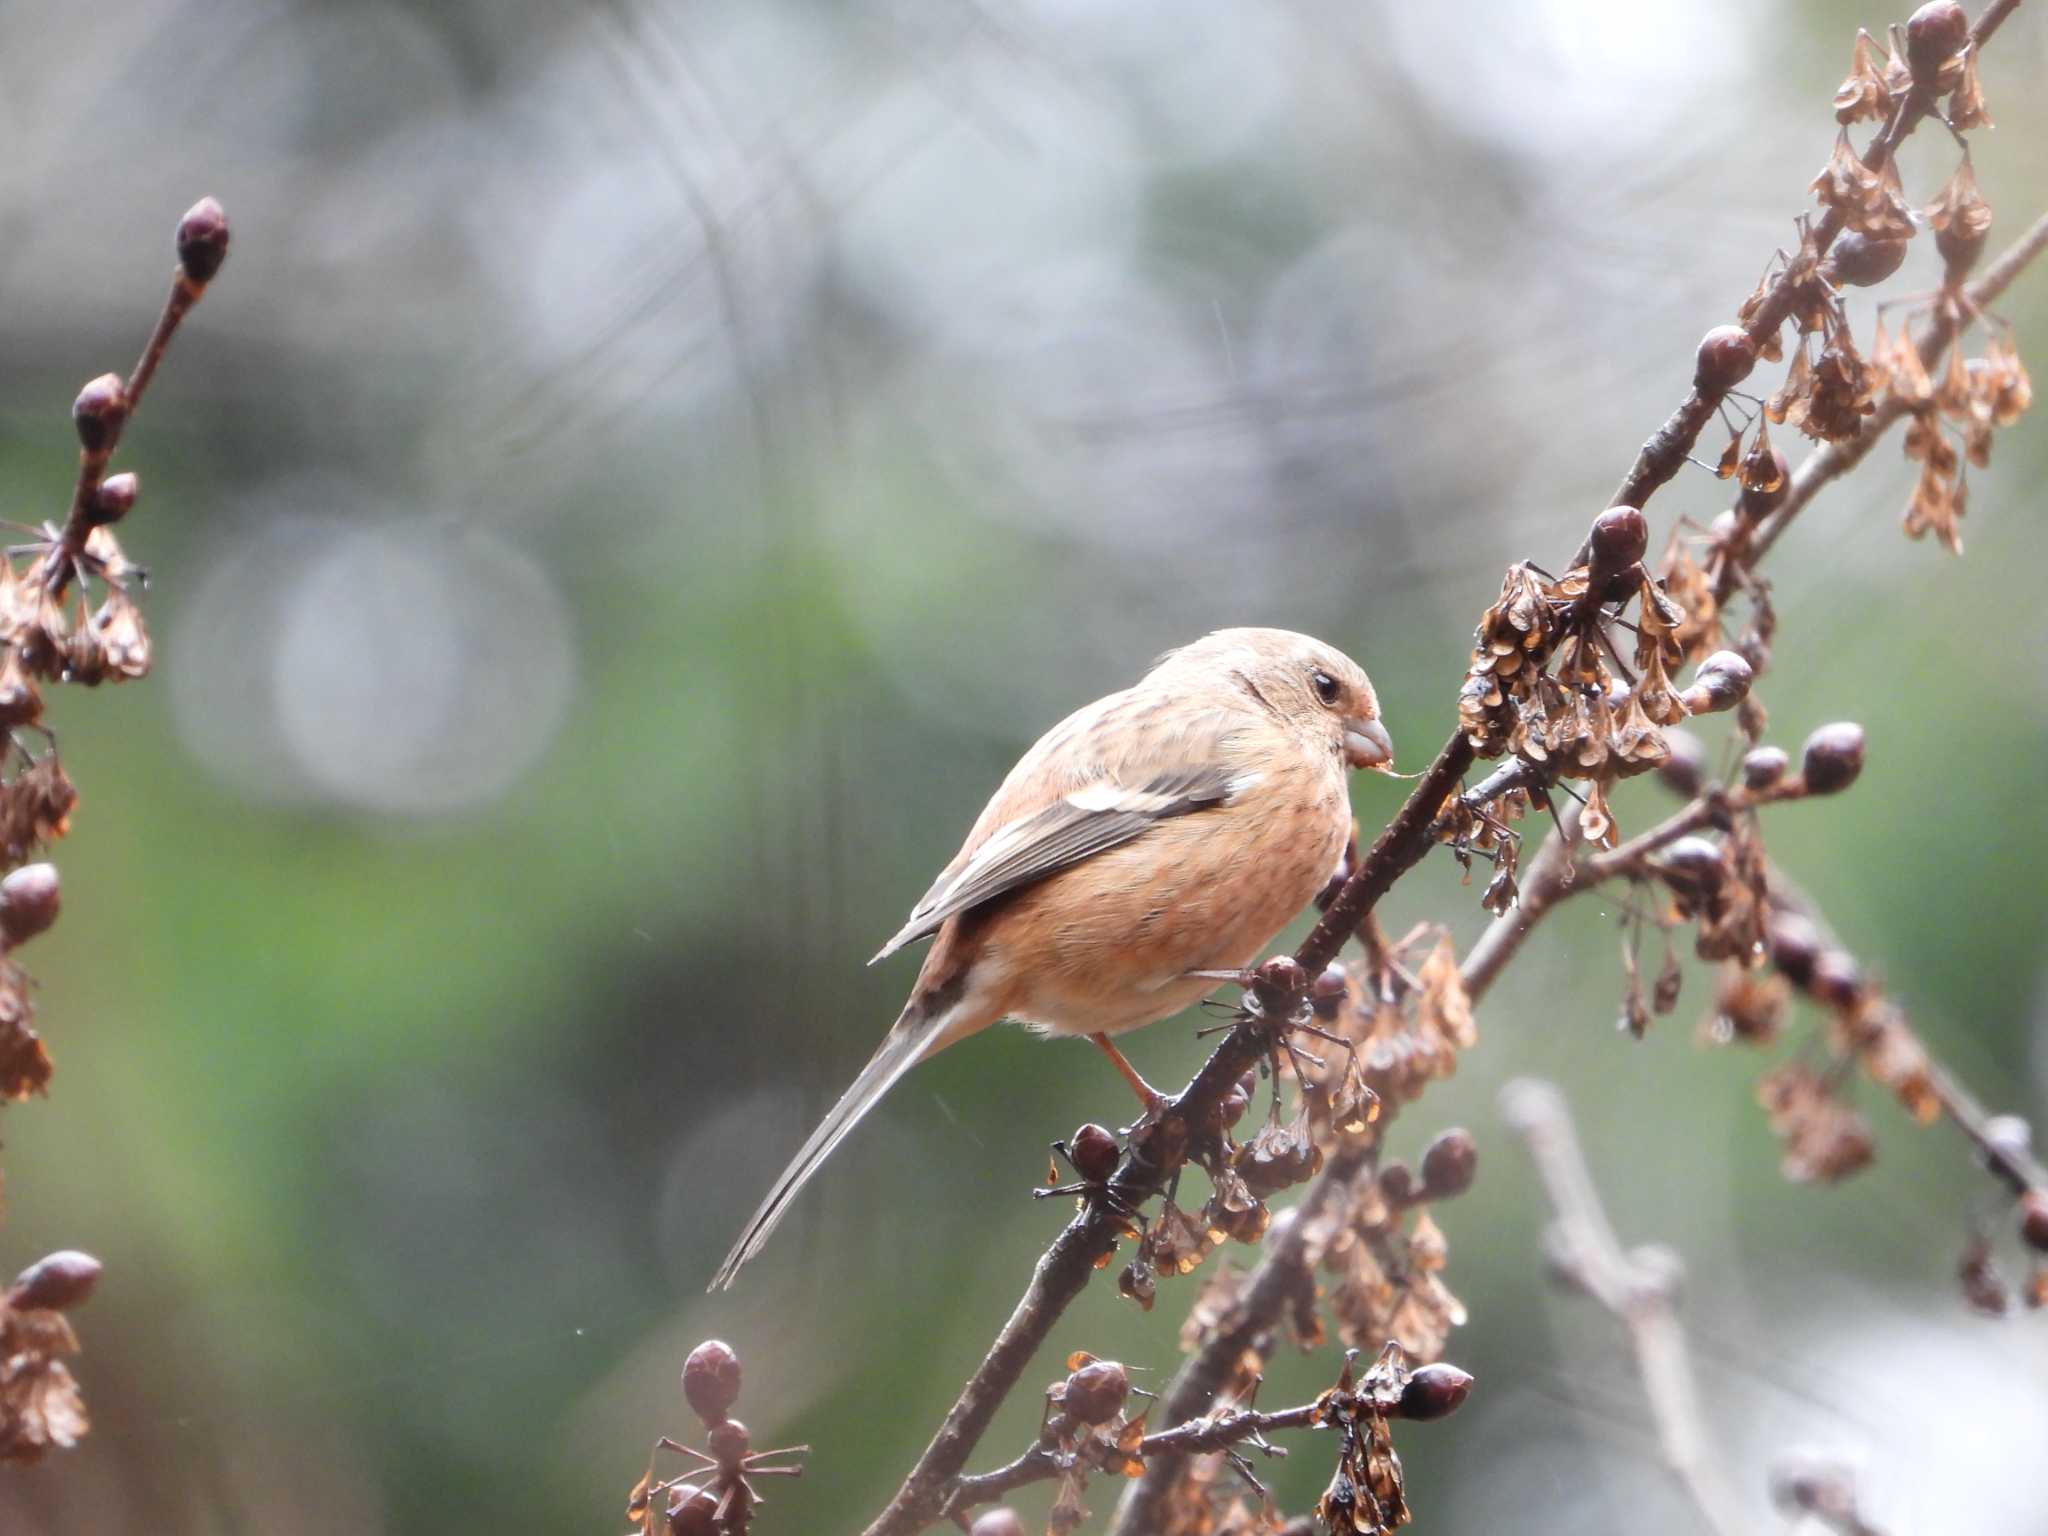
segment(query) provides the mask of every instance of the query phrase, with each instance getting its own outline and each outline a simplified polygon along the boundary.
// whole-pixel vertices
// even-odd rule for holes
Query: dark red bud
[[[213,197],[204,197],[181,218],[176,237],[176,246],[179,262],[185,274],[194,283],[203,285],[211,281],[225,261],[230,241],[228,221],[221,205]]]
[[[1378,1175],[1378,1182],[1382,1196],[1393,1206],[1402,1206],[1412,1203],[1416,1195],[1416,1180],[1413,1171],[1405,1162],[1394,1161],[1383,1165]]]
[[[137,499],[139,488],[138,477],[132,472],[122,472],[108,477],[100,484],[88,508],[88,521],[94,525],[105,526],[119,522],[131,511]]]
[[[736,1401],[741,1389],[742,1377],[740,1361],[730,1346],[721,1341],[711,1340],[698,1345],[687,1358],[682,1374],[683,1389],[690,1406],[707,1425],[715,1425],[723,1421]]]
[[[737,1468],[751,1449],[750,1434],[743,1422],[731,1417],[710,1425],[707,1432],[706,1445],[709,1452],[723,1468]]]
[[[969,1536],[1027,1536],[1027,1528],[1016,1512],[1006,1506],[998,1506],[985,1511],[974,1519]]]
[[[1102,1125],[1090,1122],[1083,1125],[1075,1131],[1068,1144],[1067,1152],[1069,1160],[1082,1178],[1094,1182],[1106,1181],[1115,1171],[1121,1156],[1121,1149],[1115,1135]]]
[[[1924,87],[1933,87],[1943,67],[1962,47],[1969,37],[1968,19],[1961,6],[1953,0],[1931,0],[1913,13],[1906,25],[1906,56],[1915,84]]]
[[[1061,1405],[1068,1415],[1081,1424],[1097,1425],[1109,1422],[1121,1411],[1129,1395],[1129,1378],[1125,1367],[1119,1362],[1096,1360],[1074,1371],[1067,1379]]]
[[[19,1309],[46,1309],[64,1311],[81,1304],[91,1296],[102,1271],[101,1262],[84,1252],[67,1250],[53,1253],[36,1262],[18,1276],[6,1293],[7,1304]]]
[[[1311,1002],[1317,1016],[1326,1020],[1336,1017],[1348,995],[1348,971],[1342,962],[1332,961],[1317,977],[1311,987]]]
[[[1456,1411],[1468,1397],[1474,1379],[1470,1374],[1453,1365],[1440,1362],[1416,1368],[1403,1387],[1399,1401],[1399,1414],[1402,1418],[1417,1421],[1440,1419]]]
[[[1844,1009],[1855,1006],[1862,998],[1864,985],[1860,970],[1853,957],[1840,950],[1824,950],[1813,963],[1808,989],[1817,1000],[1833,1008]]]
[[[680,1483],[669,1490],[666,1512],[668,1536],[716,1536],[718,1523],[716,1517],[720,1501],[716,1495],[691,1483]]]
[[[1673,888],[1698,896],[1719,888],[1727,874],[1723,852],[1719,845],[1704,837],[1689,836],[1676,839],[1652,859],[1653,866]]]
[[[1249,1108],[1250,1096],[1240,1088],[1234,1086],[1218,1103],[1217,1116],[1219,1124],[1226,1130],[1238,1125]]]
[[[127,417],[127,403],[124,384],[119,374],[107,373],[89,381],[75,399],[73,409],[74,424],[82,445],[88,452],[97,453],[110,450],[118,438]]]
[[[1762,746],[1754,749],[1744,756],[1741,769],[1744,785],[1754,792],[1770,788],[1782,780],[1789,768],[1789,756],[1783,749],[1772,746]]]
[[[1708,765],[1708,754],[1705,746],[1696,735],[1678,728],[1672,728],[1665,731],[1668,754],[1657,770],[1659,779],[1668,790],[1684,798],[1690,799],[1699,793],[1705,782]]]
[[[1453,1127],[1441,1133],[1430,1142],[1423,1153],[1420,1165],[1424,1195],[1433,1200],[1452,1198],[1469,1189],[1476,1173],[1477,1157],[1476,1143],[1468,1130]]]
[[[2037,1252],[2048,1253],[2048,1195],[2039,1190],[2030,1189],[2021,1198],[2019,1204],[2019,1227],[2023,1241]]]
[[[1840,236],[1831,247],[1827,259],[1827,268],[1838,282],[1852,286],[1871,286],[1890,278],[1904,262],[1909,242],[1905,238],[1873,239],[1854,230]]]
[[[1715,396],[1723,395],[1747,378],[1757,361],[1757,348],[1747,332],[1738,325],[1721,325],[1707,332],[1697,349],[1694,387],[1704,394]]]
[[[1305,991],[1308,979],[1302,966],[1291,955],[1278,955],[1265,960],[1256,969],[1253,976],[1253,987],[1261,995],[1261,1001],[1269,1004],[1278,1003],[1282,1008]]]
[[[1796,987],[1803,991],[1812,988],[1816,964],[1823,950],[1823,940],[1816,926],[1802,915],[1790,912],[1775,912],[1769,919],[1768,940],[1772,964]]]
[[[1814,794],[1832,794],[1845,789],[1855,782],[1863,767],[1865,740],[1861,726],[1851,722],[1838,722],[1817,728],[1807,739],[1802,750],[1802,775],[1808,792]]]
[[[19,867],[0,880],[0,936],[8,947],[21,944],[45,931],[55,922],[60,910],[60,883],[57,868],[48,862]]]
[[[1615,574],[1630,568],[1642,559],[1647,549],[1648,533],[1646,519],[1638,509],[1628,506],[1614,506],[1601,513],[1593,522],[1589,537],[1590,563],[1596,572]]]

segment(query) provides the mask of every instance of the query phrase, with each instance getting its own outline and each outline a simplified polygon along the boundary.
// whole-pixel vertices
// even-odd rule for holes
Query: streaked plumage
[[[1386,767],[1392,754],[1370,682],[1354,662],[1319,642],[1284,630],[1224,629],[1161,658],[1137,685],[1087,705],[1047,732],[1012,769],[954,857],[876,960],[925,935],[935,937],[904,1010],[870,1062],[781,1176],[712,1282],[721,1288],[760,1247],[802,1185],[873,1104],[918,1061],[1006,1016],[1058,1035],[1113,1035],[1171,1015],[1211,992],[1215,982],[1188,973],[1245,966],[1313,897],[1337,863],[1351,827],[1345,765]]]

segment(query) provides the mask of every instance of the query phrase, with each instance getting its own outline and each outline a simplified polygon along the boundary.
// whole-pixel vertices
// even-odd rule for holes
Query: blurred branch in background
[[[127,560],[111,531],[136,505],[140,485],[134,472],[105,473],[175,331],[223,265],[231,236],[220,204],[206,197],[188,211],[177,227],[172,287],[135,369],[125,379],[110,372],[86,383],[71,412],[81,447],[75,487],[63,522],[7,525],[30,540],[0,555],[0,725],[10,777],[0,784],[0,837],[8,870],[0,890],[0,1106],[47,1094],[54,1068],[48,1051],[32,1026],[31,981],[11,957],[16,946],[48,929],[58,916],[61,895],[55,866],[23,862],[35,848],[66,834],[77,793],[58,756],[55,733],[44,726],[39,682],[94,685],[146,676],[152,652],[136,593],[147,574]],[[67,1249],[26,1268],[0,1299],[0,1462],[30,1462],[77,1444],[90,1425],[80,1391],[65,1362],[80,1346],[66,1314],[93,1294],[103,1267],[92,1255]],[[48,745],[40,756],[26,743],[25,733],[40,734]],[[88,609],[89,583],[100,587],[100,606]]]

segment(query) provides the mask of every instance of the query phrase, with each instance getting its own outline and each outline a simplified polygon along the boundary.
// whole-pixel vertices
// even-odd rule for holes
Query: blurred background
[[[742,1218],[893,1017],[916,962],[865,968],[1018,753],[1051,722],[1206,629],[1251,621],[1313,631],[1369,665],[1407,768],[1448,733],[1472,627],[1511,559],[1559,563],[1689,379],[1694,342],[1749,292],[1827,154],[1854,27],[1892,19],[1840,4],[1510,5],[797,3],[700,6],[118,1],[0,10],[0,484],[15,519],[59,514],[74,470],[68,404],[82,379],[132,360],[163,292],[178,214],[211,192],[233,219],[234,252],[121,449],[145,490],[124,542],[153,572],[154,678],[52,708],[83,802],[61,847],[66,916],[28,955],[58,1072],[50,1098],[7,1113],[0,1271],[73,1245],[107,1261],[77,1365],[96,1424],[81,1449],[0,1479],[0,1529],[12,1533],[612,1531],[655,1435],[696,1433],[674,1373],[701,1337],[734,1342],[756,1442],[816,1446],[802,1482],[773,1485],[761,1531],[852,1530],[884,1502],[1001,1320],[1062,1213],[1028,1199],[1049,1139],[1129,1106],[1092,1051],[999,1030],[918,1071],[844,1150],[731,1296],[702,1290]],[[1394,1131],[1397,1154],[1463,1122],[1483,1149],[1479,1187],[1441,1213],[1470,1322],[1450,1351],[1480,1382],[1456,1424],[1400,1437],[1420,1522],[1436,1532],[1686,1530],[1613,1321],[1542,1284],[1538,1190],[1493,1101],[1515,1074],[1561,1081],[1624,1237],[1679,1247],[1712,1427],[1763,1523],[1762,1469],[1792,1442],[1850,1455],[1885,1530],[2037,1533],[2048,1498],[2048,1317],[1975,1318],[1953,1285],[1964,1225],[1989,1188],[1949,1129],[1918,1130],[1871,1089],[1879,1166],[1837,1190],[1788,1187],[1752,1090],[1765,1062],[1695,1045],[1707,978],[1639,1045],[1618,1034],[1615,914],[1591,900],[1564,911],[1484,1005],[1481,1048]],[[1897,532],[1911,479],[1894,445],[1816,505],[1770,561],[1783,619],[1766,697],[1782,744],[1835,717],[1866,724],[1872,760],[1853,794],[1772,817],[1770,846],[1994,1108],[2048,1110],[2041,962],[2048,832],[2032,801],[2048,708],[2039,587],[2048,433],[2034,417],[1973,477],[1964,560]],[[2048,204],[2048,23],[2025,7],[1987,53],[1978,164],[1999,248]],[[1082,1347],[1170,1372],[1191,1286],[1166,1283],[1149,1317],[1094,1286],[975,1459],[992,1466],[1025,1446],[1059,1357]],[[1484,916],[1440,856],[1387,902],[1387,927]],[[1129,1042],[1155,1081],[1182,1081],[1202,1052],[1183,1019]],[[2048,358],[2048,269],[2004,305],[2037,376]],[[1725,487],[1690,470],[1654,502],[1654,530],[1727,506]],[[1956,158],[1937,128],[1903,157],[1908,197],[1928,201]],[[1271,1472],[1290,1508],[1308,1506],[1331,1466],[1314,1441]],[[1328,1356],[1276,1371],[1275,1403],[1326,1383]],[[1359,780],[1357,813],[1376,828],[1403,786]],[[1917,248],[1890,293],[1931,284],[1935,253]],[[1660,813],[1653,785],[1618,800],[1625,828]]]

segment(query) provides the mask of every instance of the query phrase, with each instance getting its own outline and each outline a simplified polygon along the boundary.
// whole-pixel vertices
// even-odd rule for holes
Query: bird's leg
[[[1167,1097],[1149,1085],[1103,1032],[1089,1035],[1090,1040],[1105,1054],[1115,1069],[1138,1098],[1148,1118],[1159,1119],[1167,1105]]]

